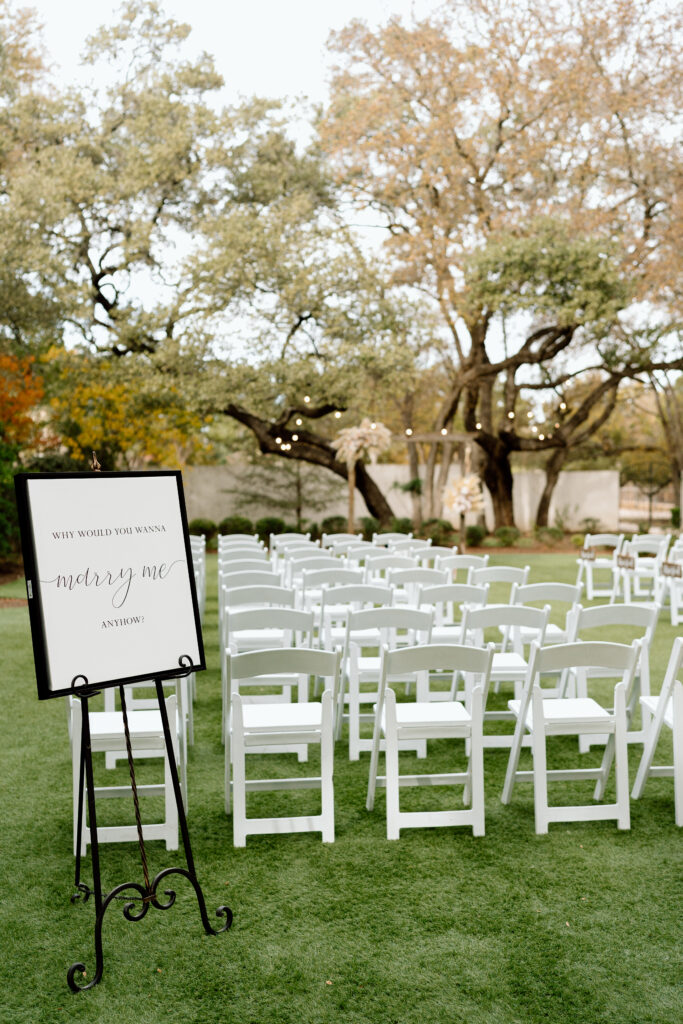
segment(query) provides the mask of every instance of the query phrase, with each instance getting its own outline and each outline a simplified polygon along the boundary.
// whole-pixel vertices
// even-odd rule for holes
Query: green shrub
[[[647,521],[640,521],[638,524],[638,534],[648,534],[650,529],[650,523]]]
[[[553,545],[564,539],[564,532],[560,527],[554,526],[543,526],[545,527],[540,527],[535,530],[536,538],[542,543],[549,545]]]
[[[433,545],[438,546],[451,546],[457,542],[457,532],[453,525],[447,520],[434,518],[422,522],[419,531],[419,537],[427,539],[431,539]]]
[[[244,534],[253,535],[254,531],[254,525],[252,521],[246,517],[239,515],[231,515],[224,518],[218,525],[218,531],[221,535],[238,534]]]
[[[585,541],[585,533],[578,533],[571,536],[571,542],[574,547],[578,549],[582,549],[584,545]]]
[[[486,535],[486,531],[484,527],[478,524],[471,524],[465,528],[465,539],[467,547],[480,547]]]
[[[672,528],[678,530],[681,526],[681,508],[676,506],[671,509],[671,524]]]
[[[256,521],[254,525],[257,534],[262,541],[267,541],[272,534],[280,534],[286,532],[286,526],[285,522],[282,518],[273,516],[266,516]]]
[[[499,526],[494,532],[495,536],[500,542],[503,547],[514,546],[515,542],[520,536],[520,532],[515,526]]]
[[[218,531],[216,523],[207,518],[197,518],[190,521],[188,525],[189,533],[193,535],[205,535],[207,543],[215,537]]]
[[[411,519],[407,517],[392,517],[390,521],[389,532],[411,533],[413,530],[413,525]]]
[[[380,526],[379,520],[376,518],[371,516],[361,517],[360,523],[363,539],[367,541],[371,541],[374,534],[379,532]]]
[[[321,537],[323,532],[320,525],[314,522],[311,522],[308,527],[306,532],[310,532],[310,539],[314,541],[318,541]]]
[[[597,518],[591,517],[586,517],[581,520],[580,525],[585,533],[592,534],[600,532],[600,522]]]
[[[343,516],[338,515],[334,516],[329,516],[322,520],[321,525],[322,532],[329,534],[343,533],[347,532],[348,520]]]

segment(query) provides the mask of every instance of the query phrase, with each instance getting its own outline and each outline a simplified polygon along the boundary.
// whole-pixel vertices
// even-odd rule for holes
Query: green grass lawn
[[[167,912],[151,911],[139,924],[126,921],[118,906],[108,909],[104,926],[105,974],[99,987],[75,996],[66,986],[66,968],[78,958],[94,971],[93,902],[70,904],[73,873],[70,759],[64,700],[37,701],[27,610],[1,606],[3,716],[0,749],[3,790],[0,844],[2,955],[0,959],[0,1023],[90,1021],[100,1024],[233,1024],[314,1024],[318,1022],[428,1024],[562,1024],[679,1024],[681,1017],[681,836],[674,824],[672,779],[650,780],[642,800],[632,803],[632,830],[621,834],[613,821],[551,825],[549,836],[534,835],[532,787],[517,786],[510,807],[499,803],[507,752],[486,752],[486,837],[474,839],[468,829],[407,830],[396,843],[386,841],[383,794],[371,815],[364,809],[369,755],[349,764],[344,740],[338,744],[335,773],[336,842],[325,846],[316,834],[249,837],[245,849],[235,851],[223,805],[223,751],[221,738],[215,583],[209,594],[205,630],[209,670],[199,676],[195,718],[196,739],[189,761],[189,823],[196,866],[210,911],[227,902],[235,914],[232,930],[216,937],[204,935],[192,889],[179,879],[177,905]],[[143,879],[135,843],[101,846],[104,887]],[[531,566],[530,581],[575,578],[575,556],[518,554],[490,560]],[[661,615],[652,655],[652,687],[657,692],[676,630]],[[183,862],[182,856],[151,842],[147,850],[151,873]],[[283,800],[315,801],[315,793],[257,795],[265,808]],[[433,744],[434,763],[450,764],[448,743]],[[408,799],[440,800],[437,790],[405,793]],[[575,758],[575,741],[560,741],[559,757]],[[641,748],[630,747],[630,773],[633,780]],[[24,588],[9,583],[0,596],[19,596]]]

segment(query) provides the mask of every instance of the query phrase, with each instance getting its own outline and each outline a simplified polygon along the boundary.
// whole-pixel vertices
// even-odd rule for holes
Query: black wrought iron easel
[[[122,883],[103,896],[100,870],[88,701],[99,692],[96,688],[89,689],[87,678],[78,675],[72,682],[72,687],[83,679],[83,688],[78,691],[82,706],[80,771],[79,778],[77,843],[74,902],[94,896],[96,913],[95,928],[95,951],[96,961],[94,978],[83,985],[76,981],[76,975],[86,976],[86,966],[81,962],[73,963],[67,973],[67,982],[74,993],[93,988],[102,979],[103,970],[102,927],[104,915],[113,901],[122,900],[124,917],[132,922],[143,920],[150,906],[158,910],[170,909],[177,898],[173,889],[164,889],[165,902],[159,899],[157,892],[160,883],[174,874],[187,878],[194,888],[204,929],[207,934],[218,934],[231,928],[233,916],[229,907],[222,905],[217,908],[215,916],[226,919],[223,927],[216,930],[212,927],[208,917],[203,893],[196,874],[164,696],[162,678],[154,679],[165,741],[165,745],[177,808],[187,867],[166,868],[150,879],[144,842],[124,689],[123,685],[119,687],[129,770],[135,810],[137,834],[143,872],[143,882]],[[81,851],[84,787],[86,791],[90,831],[93,879],[92,888],[81,881]],[[190,673],[188,669],[171,678],[180,678]],[[192,662],[181,657],[180,662],[182,667]]]

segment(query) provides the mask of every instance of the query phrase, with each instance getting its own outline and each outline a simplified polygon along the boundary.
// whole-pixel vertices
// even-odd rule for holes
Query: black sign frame
[[[91,693],[104,688],[153,679],[173,679],[206,667],[200,616],[193,567],[181,472],[177,470],[71,473],[20,473],[15,475],[15,484],[38,695],[41,700],[62,696]],[[77,481],[80,498],[85,493],[92,496],[92,512],[102,514],[102,503],[106,494],[113,492],[107,482],[139,480],[133,489],[143,494],[152,489],[155,482],[160,482],[169,516],[172,521],[172,535],[178,557],[174,560],[175,584],[182,594],[183,616],[181,633],[188,639],[188,649],[173,651],[174,629],[170,622],[166,642],[159,646],[159,662],[138,671],[115,672],[110,678],[105,668],[94,675],[77,668],[70,680],[60,680],[57,686],[53,685],[45,592],[45,586],[41,579],[41,564],[44,560],[44,541],[36,532],[36,514],[39,503],[32,483],[39,482],[39,490],[50,490],[49,481],[59,481],[60,491],[71,481]]]

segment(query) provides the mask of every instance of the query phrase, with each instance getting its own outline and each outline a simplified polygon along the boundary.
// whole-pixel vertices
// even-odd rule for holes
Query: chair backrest
[[[598,548],[611,549],[610,553],[615,555],[620,552],[625,538],[623,533],[597,533],[595,534],[586,534],[584,540],[583,548]]]
[[[417,606],[419,589],[423,586],[430,585],[446,584],[449,580],[449,574],[446,570],[418,567],[403,569],[390,569],[387,574],[387,581],[390,586],[405,593],[408,602]]]
[[[470,570],[488,567],[489,555],[480,556],[461,554],[451,554],[438,557],[436,567],[440,569],[448,569],[455,577],[460,571],[464,572],[467,583]]]
[[[320,542],[321,548],[335,548],[339,545],[345,544],[349,542],[356,543],[362,540],[362,534],[347,533],[329,534],[323,533]]]
[[[452,557],[458,554],[458,550],[457,546],[448,547],[448,546],[430,544],[429,548],[418,551],[418,555],[421,566],[425,566],[438,568],[436,561],[439,558]]]
[[[329,651],[313,648],[294,647],[290,648],[264,649],[236,654],[230,651],[227,656],[226,662],[229,693],[239,692],[241,681],[289,674],[327,679],[330,681],[335,705],[338,691],[341,660],[341,649]]]
[[[530,604],[544,605],[549,604],[553,610],[558,605],[563,606],[565,618],[564,628],[568,627],[569,617],[580,601],[582,589],[582,584],[573,584],[551,581],[539,583],[522,585],[513,584],[510,597],[510,603],[523,605]]]
[[[503,636],[502,649],[506,650],[511,643],[513,649],[521,653],[523,646],[521,640],[520,630],[534,630],[536,634],[535,639],[539,644],[543,643],[550,612],[550,605],[545,605],[542,609],[529,606],[508,604],[477,607],[467,605],[463,607],[461,642],[466,643],[471,639],[476,646],[484,646],[486,629],[503,627]]]
[[[305,533],[288,532],[280,534],[270,534],[269,546],[271,551],[276,550],[281,550],[286,547],[300,543],[315,543],[310,541],[310,533]]]
[[[446,672],[459,673],[469,678],[471,685],[466,685],[465,689],[469,699],[475,685],[481,685],[485,694],[488,690],[493,656],[493,644],[480,648],[469,645],[451,644],[424,644],[416,646],[391,649],[384,643],[381,648],[380,665],[380,681],[378,697],[377,714],[381,715],[389,679],[408,678],[418,674],[418,683],[416,693],[429,692],[428,678],[430,671],[442,675]],[[427,677],[423,686],[419,685],[419,674]]]
[[[235,607],[246,605],[255,606],[294,607],[296,602],[296,593],[290,589],[279,585],[253,585],[232,588],[222,587],[222,599],[225,607]]]
[[[219,579],[228,574],[255,571],[260,572],[269,571],[273,571],[269,563],[264,559],[251,559],[242,558],[238,559],[231,559],[225,560],[219,559],[218,568]]]
[[[404,555],[395,555],[378,553],[376,556],[367,556],[365,563],[365,577],[368,582],[374,579],[387,578],[388,571],[393,569],[408,568],[417,568],[418,564],[417,559]]]
[[[610,628],[629,630],[629,641],[635,638],[634,633],[649,646],[656,627],[659,611],[658,606],[639,603],[629,604],[604,604],[591,607],[577,606],[570,618],[569,642],[580,640],[581,634],[590,630]]]
[[[388,606],[363,609],[349,612],[346,623],[345,656],[349,655],[352,647],[358,639],[364,646],[380,646],[385,643],[390,647],[397,646],[399,642],[405,640],[408,645],[420,642],[429,644],[433,619],[432,610],[420,610],[410,607],[398,607]],[[373,639],[368,639],[369,634]]]
[[[269,554],[267,550],[262,546],[238,544],[232,544],[218,551],[218,565],[225,565],[235,561],[247,560],[264,562],[268,560]]]
[[[657,564],[661,563],[664,559],[668,550],[671,536],[670,534],[660,535],[652,535],[648,534],[635,536],[624,542],[621,553],[625,555],[631,555],[636,558],[636,562],[641,558],[652,560]]]
[[[395,542],[414,538],[412,532],[405,533],[403,532],[388,532],[386,533],[374,533],[372,537],[372,544],[376,546],[387,546]]]
[[[498,584],[505,585],[508,589],[505,600],[511,602],[512,585],[522,586],[527,584],[530,566],[518,567],[504,565],[502,566],[488,566],[483,568],[473,569],[469,572],[468,582],[474,585],[494,585]],[[498,599],[495,592],[490,599],[494,601]]]
[[[363,584],[364,574],[361,569],[350,569],[340,565],[336,567],[305,569],[302,573],[302,588],[305,596],[307,590],[320,588],[335,584]]]
[[[463,605],[482,606],[486,605],[488,598],[488,586],[474,586],[469,584],[448,583],[420,587],[417,596],[417,606],[430,605],[434,608],[435,625],[442,625],[456,622],[455,609],[457,605],[459,610]],[[458,619],[462,618],[459,613]]]
[[[241,587],[261,585],[280,585],[282,581],[279,573],[265,567],[262,569],[252,569],[247,571],[239,572],[223,573],[220,578],[221,588],[233,589]]]
[[[403,552],[409,553],[420,552],[431,546],[431,539],[423,539],[413,538],[394,542],[389,545],[390,552],[399,554]]]
[[[566,678],[570,672],[577,676],[612,678],[616,676],[625,683],[626,693],[630,695],[641,652],[641,641],[635,640],[631,645],[601,641],[579,641],[542,647],[534,641],[531,645],[519,719],[525,720],[534,684],[542,688],[542,676],[554,675]]]
[[[217,536],[217,547],[219,551],[224,547],[232,545],[250,545],[260,547],[264,546],[257,534],[243,534],[239,533],[233,534],[219,534]]]
[[[284,646],[310,646],[313,640],[314,626],[314,616],[312,611],[306,611],[289,607],[265,607],[261,608],[242,608],[227,611],[225,629],[228,645],[233,635],[245,630],[254,631],[262,630],[270,632],[275,629],[283,632]],[[273,647],[272,643],[264,642],[263,647]],[[239,647],[239,638],[235,646]]]

